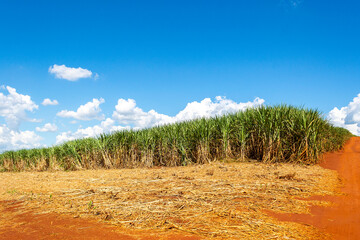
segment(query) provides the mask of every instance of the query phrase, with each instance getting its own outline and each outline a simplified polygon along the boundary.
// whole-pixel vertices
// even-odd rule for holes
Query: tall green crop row
[[[345,129],[334,127],[325,120],[318,111],[282,105],[280,106],[264,106],[213,118],[204,118],[140,130],[132,130],[116,132],[112,134],[103,134],[96,138],[81,139],[67,142],[50,148],[10,151],[0,154],[0,171],[44,170],[49,169],[61,169],[65,170],[105,168],[129,168],[141,166],[176,166],[194,163],[205,163],[224,158],[241,159],[249,158],[265,162],[299,162],[309,164],[317,163],[322,153],[340,149],[348,138],[353,135]]]

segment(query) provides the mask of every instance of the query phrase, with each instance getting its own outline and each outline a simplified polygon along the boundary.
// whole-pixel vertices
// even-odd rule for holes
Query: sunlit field
[[[318,162],[324,152],[338,150],[352,134],[347,130],[333,126],[326,121],[319,111],[289,106],[264,106],[226,115],[210,118],[205,118],[139,130],[122,131],[109,134],[104,134],[96,138],[90,138],[71,141],[53,147],[37,149],[4,152],[0,157],[0,171],[24,171],[65,170],[109,168],[125,168],[163,166],[181,166],[208,163],[219,160],[228,159],[238,160],[251,159],[267,163],[292,162],[290,163],[313,164]]]

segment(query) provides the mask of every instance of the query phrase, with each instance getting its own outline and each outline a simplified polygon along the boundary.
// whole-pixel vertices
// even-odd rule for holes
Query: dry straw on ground
[[[32,209],[37,212],[51,212],[66,213],[76,217],[87,217],[117,225],[121,229],[132,229],[151,230],[160,234],[165,231],[177,231],[196,234],[206,239],[323,239],[328,237],[312,227],[294,223],[280,222],[268,216],[264,210],[269,210],[278,212],[307,213],[309,204],[326,204],[326,202],[298,200],[313,195],[333,195],[339,183],[336,173],[317,166],[282,164],[266,164],[254,162],[234,163],[224,163],[217,162],[210,164],[168,168],[148,168],[112,170],[90,170],[70,172],[36,172],[0,173],[0,200],[15,199],[23,200],[27,209]]]

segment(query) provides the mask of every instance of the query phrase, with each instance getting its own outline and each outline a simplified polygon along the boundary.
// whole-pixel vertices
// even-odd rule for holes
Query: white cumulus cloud
[[[59,144],[68,141],[83,138],[94,137],[98,136],[103,133],[108,133],[116,131],[122,131],[120,130],[130,129],[130,127],[126,127],[118,126],[115,125],[115,121],[110,118],[107,118],[107,119],[103,121],[98,125],[96,125],[91,127],[83,128],[79,128],[76,132],[66,131],[68,132],[63,132],[56,137],[56,144]]]
[[[13,130],[9,128],[5,125],[0,125],[0,152],[2,152],[6,150],[13,150],[24,149],[41,147],[40,141],[43,139],[32,131],[25,131]]]
[[[257,98],[253,101],[244,103],[240,103],[227,99],[224,97],[216,97],[213,102],[209,97],[199,102],[195,101],[187,104],[187,106],[175,116],[170,116],[156,112],[155,110],[146,111],[136,106],[136,101],[133,99],[119,99],[112,116],[112,118],[108,118],[97,125],[85,128],[80,127],[76,132],[66,131],[68,132],[63,132],[56,137],[56,143],[58,144],[66,141],[83,138],[99,136],[100,134],[105,133],[124,130],[133,128],[138,129],[171,123],[194,119],[204,117],[213,117],[215,116],[244,110],[248,108],[260,106],[265,102],[263,99]],[[116,120],[120,125],[114,125]]]
[[[57,100],[52,100],[48,98],[47,98],[43,100],[42,105],[46,106],[51,105],[58,105],[59,104]]]
[[[61,65],[54,64],[54,65],[49,67],[49,73],[54,74],[56,78],[69,80],[70,81],[76,81],[80,79],[81,78],[89,78],[92,76],[92,72],[90,70],[84,69],[80,67],[77,68],[67,67],[65,65]]]
[[[345,128],[349,130],[352,133],[356,135],[360,135],[360,94],[358,94],[348,105],[339,109],[336,107],[329,112],[328,117],[329,120],[333,125]]]
[[[42,127],[36,127],[36,131],[41,132],[56,132],[58,129],[56,125],[55,124],[47,123]]]
[[[0,116],[4,118],[9,128],[14,130],[18,129],[18,128],[22,121],[35,121],[37,120],[27,118],[27,111],[31,112],[35,109],[38,109],[38,105],[37,105],[32,101],[30,96],[17,93],[15,88],[9,86],[4,87],[8,91],[8,95],[3,94],[5,93],[0,92]]]
[[[79,120],[91,120],[93,119],[102,120],[104,119],[104,115],[99,113],[101,113],[100,103],[101,104],[105,102],[104,98],[96,99],[94,98],[92,101],[80,106],[77,110],[78,111],[73,111],[63,110],[57,113],[57,116],[67,118],[73,118]]]
[[[232,100],[224,98],[226,97],[217,96],[213,102],[210,98],[206,98],[199,102],[195,101],[187,104],[184,110],[180,111],[175,117],[175,121],[182,121],[187,120],[204,117],[213,117],[219,115],[223,115],[227,113],[233,113],[238,111],[242,111],[248,108],[255,107],[262,105],[266,101],[259,98],[255,98],[255,100],[251,102],[241,103],[237,103]]]
[[[126,125],[132,125],[138,128],[148,127],[160,124],[163,124],[173,122],[173,118],[169,116],[162,114],[157,113],[154,109],[147,112],[143,111],[141,108],[137,107],[134,99],[129,99],[127,100],[123,99],[119,99],[114,111],[112,117],[116,120],[121,124]]]
[[[124,99],[119,99],[112,116],[114,120],[118,121],[121,125],[131,125],[137,128],[143,128],[170,123],[194,119],[204,117],[213,117],[217,115],[222,115],[227,113],[231,113],[262,105],[265,101],[257,97],[254,101],[245,103],[237,103],[231,100],[218,96],[213,102],[210,98],[206,98],[199,102],[195,101],[187,104],[187,106],[175,116],[170,116],[158,113],[154,109],[147,112],[136,106],[135,100],[131,99],[126,100]]]

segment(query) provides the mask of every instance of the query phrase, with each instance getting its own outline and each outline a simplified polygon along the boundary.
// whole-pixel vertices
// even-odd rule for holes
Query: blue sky
[[[135,1],[10,1],[2,0],[0,6],[0,82],[2,86],[0,98],[0,151],[56,144],[69,139],[92,136],[100,133],[134,127],[140,128],[202,116],[210,116],[262,104],[274,105],[283,103],[320,109],[335,125],[346,127],[356,134],[360,134],[360,16],[358,12],[360,5],[358,1],[260,0],[248,1]],[[57,105],[42,105],[45,98],[57,101]]]

